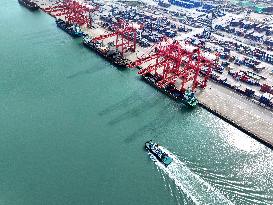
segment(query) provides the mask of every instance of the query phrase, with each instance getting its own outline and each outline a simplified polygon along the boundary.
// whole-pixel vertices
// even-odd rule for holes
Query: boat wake
[[[154,157],[153,160],[157,166],[175,182],[176,186],[184,192],[195,204],[202,205],[233,205],[233,203],[222,194],[219,190],[215,188],[205,181],[198,175],[194,173],[182,162],[174,155],[167,150],[165,148],[161,147],[167,154],[173,158],[173,162],[167,167],[166,167]]]

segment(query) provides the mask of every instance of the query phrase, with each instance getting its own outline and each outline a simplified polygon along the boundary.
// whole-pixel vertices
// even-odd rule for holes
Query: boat
[[[197,98],[196,98],[194,93],[190,90],[188,89],[184,91],[186,92],[182,92],[176,88],[173,84],[170,84],[163,88],[158,86],[157,83],[158,82],[162,79],[160,75],[156,74],[149,73],[142,75],[142,78],[151,85],[170,97],[176,101],[181,102],[191,108],[193,108],[197,106],[198,102]]]
[[[73,37],[80,37],[84,35],[84,34],[81,30],[81,28],[77,25],[66,22],[64,20],[60,19],[56,19],[55,21],[57,26],[66,32]]]
[[[111,48],[111,45],[109,44],[106,46],[102,44],[104,43],[98,41],[94,42],[92,40],[89,36],[85,36],[83,39],[83,45],[92,50],[96,52],[101,56],[106,59],[114,65],[120,68],[126,68],[129,63],[130,65],[131,61],[123,57],[120,52],[116,49]]]
[[[40,9],[39,8],[39,6],[37,4],[30,0],[18,0],[19,3],[25,7],[33,11]]]
[[[163,151],[161,147],[156,143],[155,144],[152,140],[145,142],[145,149],[155,156],[159,161],[167,167],[167,166],[171,164],[173,160],[167,153]]]

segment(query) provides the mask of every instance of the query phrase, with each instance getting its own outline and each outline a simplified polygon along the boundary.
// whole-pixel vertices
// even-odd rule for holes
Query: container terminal
[[[174,0],[110,1],[64,0],[59,1],[45,0],[18,0],[22,2],[30,2],[36,5],[43,11],[54,17],[57,26],[75,38],[82,37],[82,44],[120,68],[126,69],[138,69],[138,74],[147,82],[172,98],[193,108],[198,104],[269,146],[273,146],[273,16],[273,5],[264,1],[226,1],[224,5],[221,1]]]

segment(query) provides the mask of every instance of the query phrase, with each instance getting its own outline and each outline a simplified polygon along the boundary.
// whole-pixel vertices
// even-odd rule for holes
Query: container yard
[[[113,64],[119,69],[139,69],[138,74],[151,85],[175,100],[193,108],[198,104],[221,117],[235,126],[270,146],[273,142],[273,87],[273,19],[271,14],[272,10],[263,1],[254,3],[228,2],[224,5],[219,1],[175,0],[165,1],[109,1],[104,2],[67,0],[60,1],[40,0],[33,0],[31,4],[36,4],[43,11],[54,17],[57,26],[75,38],[83,37],[82,44]]]

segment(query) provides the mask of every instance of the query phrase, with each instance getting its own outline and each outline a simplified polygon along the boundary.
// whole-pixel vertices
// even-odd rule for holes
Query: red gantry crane
[[[158,87],[164,87],[170,84],[175,84],[177,80],[181,80],[181,86],[180,91],[184,93],[190,83],[192,92],[199,86],[205,88],[207,84],[207,81],[211,73],[211,67],[214,62],[210,60],[201,55],[200,49],[195,49],[194,51],[190,51],[184,47],[177,41],[173,41],[167,38],[163,38],[160,43],[152,47],[151,51],[144,55],[129,66],[131,68],[142,65],[146,63],[150,65],[145,67],[138,72],[141,75],[145,76],[145,74],[150,73],[155,75],[159,77],[159,79],[156,83]],[[200,76],[200,72],[203,68],[203,77]]]
[[[97,5],[93,7],[89,6],[90,5],[85,5],[77,1],[73,0],[61,0],[63,1],[58,1],[52,6],[45,8],[44,10],[51,15],[56,17],[60,16],[64,16],[66,21],[71,24],[83,25],[86,24],[90,29],[92,25],[92,19],[91,14],[99,9]]]
[[[115,45],[116,49],[120,49],[121,54],[123,57],[124,53],[125,53],[129,51],[131,52],[135,52],[136,48],[136,42],[137,28],[121,19],[120,19],[115,27],[116,27],[116,31],[112,33],[99,36],[92,39],[93,42],[100,41],[109,38],[116,37],[115,41]],[[140,29],[142,28],[140,25]]]

